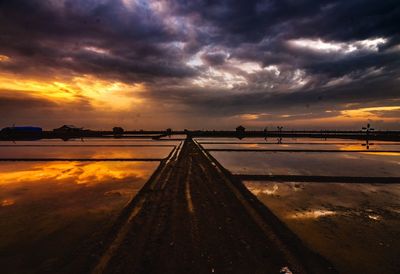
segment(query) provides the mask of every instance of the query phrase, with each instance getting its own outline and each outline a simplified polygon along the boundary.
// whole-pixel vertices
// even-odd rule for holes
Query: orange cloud
[[[355,109],[343,110],[341,112],[341,116],[347,117],[350,118],[359,118],[366,119],[364,118],[375,119],[380,118],[382,113],[387,112],[400,110],[400,106],[383,106],[381,107],[372,107]]]
[[[23,92],[28,95],[49,99],[58,102],[73,102],[84,98],[90,101],[92,106],[109,110],[128,110],[133,106],[142,104],[144,101],[139,94],[147,89],[143,83],[132,84],[128,84],[118,81],[106,80],[90,75],[85,75],[69,78],[71,79],[35,79],[19,76],[12,74],[0,73],[0,90],[15,91]]]
[[[6,62],[10,60],[10,58],[9,57],[4,55],[0,55],[0,62]]]

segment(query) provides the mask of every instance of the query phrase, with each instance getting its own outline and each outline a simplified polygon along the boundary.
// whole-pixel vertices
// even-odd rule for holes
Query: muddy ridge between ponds
[[[237,178],[233,176],[193,141],[188,139],[172,153],[168,160],[164,161],[128,207],[124,210],[112,232],[93,261],[92,273],[337,273],[325,259],[309,250],[273,213],[256,199]]]

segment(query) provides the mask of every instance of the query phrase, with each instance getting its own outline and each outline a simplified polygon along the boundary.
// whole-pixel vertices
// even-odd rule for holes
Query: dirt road
[[[113,237],[109,239],[93,268],[93,273],[334,273],[328,262],[308,250],[292,232],[250,194],[240,182],[229,174],[192,140],[186,140],[174,155],[164,164],[159,169],[133,201],[122,217]]]

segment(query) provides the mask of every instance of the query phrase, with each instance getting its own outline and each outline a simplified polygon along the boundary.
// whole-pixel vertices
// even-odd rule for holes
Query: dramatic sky
[[[153,129],[171,127],[175,129],[231,128],[239,124],[252,128],[275,127],[282,124],[285,128],[304,129],[329,128],[358,129],[368,122],[379,129],[400,129],[400,0],[224,0],[218,1],[178,0],[0,0],[0,126],[19,125],[39,125],[49,129],[67,123],[91,128],[106,129],[118,125],[131,129]]]

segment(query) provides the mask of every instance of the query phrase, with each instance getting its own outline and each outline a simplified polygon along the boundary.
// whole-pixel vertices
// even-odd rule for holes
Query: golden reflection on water
[[[92,245],[86,242],[100,242],[121,211],[137,193],[158,166],[159,162],[2,162],[0,166],[0,249],[2,254],[0,257],[1,273],[31,273],[33,269],[38,273],[59,273],[61,267],[66,267],[86,258],[81,258],[73,252]],[[62,273],[76,273],[72,270],[66,270]]]
[[[15,200],[11,199],[3,199],[1,202],[1,206],[10,206],[14,204],[15,202]]]
[[[78,184],[95,184],[104,182],[106,180],[116,179],[117,180],[128,177],[139,178],[144,178],[149,176],[152,171],[145,167],[144,164],[140,162],[92,162],[88,163],[76,162],[38,162],[36,163],[2,164],[0,166],[0,185],[22,183],[26,183],[53,181],[53,182],[69,180],[71,182]]]
[[[255,148],[259,148],[260,146],[259,144],[243,143],[242,145],[241,143],[239,147],[244,148],[251,149]],[[220,145],[219,145],[217,146],[222,146]]]
[[[96,147],[16,147],[10,146],[8,147],[1,147],[0,150],[1,157],[8,158],[85,158],[95,159],[114,158],[124,159],[135,158],[165,158],[172,149],[172,147],[132,147],[128,148],[124,147],[103,147],[100,149]]]
[[[400,153],[396,152],[374,152],[376,153],[372,152],[361,152],[364,154],[370,155],[385,156],[400,156]],[[399,163],[400,165],[400,162],[398,162]]]
[[[319,219],[317,218],[335,215],[338,213],[336,212],[331,210],[317,209],[310,209],[310,210],[292,213],[293,214],[288,214],[286,218],[293,219]]]
[[[398,149],[397,145],[396,147],[395,145],[393,149],[387,147],[392,147],[394,146],[386,145],[375,145],[371,144],[368,148],[363,144],[348,144],[344,145],[340,145],[338,150],[352,151],[356,151],[365,150],[365,152],[361,152],[359,153],[368,155],[387,156],[400,156],[400,152],[389,152],[391,151],[385,152],[386,151],[380,152],[374,152],[374,150],[399,150]]]
[[[269,183],[269,185],[262,187],[257,186],[259,185],[247,183],[249,184],[246,184],[247,187],[253,194],[257,196],[261,194],[270,195],[274,195],[278,192],[279,188],[280,187],[276,184],[273,184],[271,187]]]
[[[343,145],[343,144],[339,146],[339,150],[345,150],[354,151],[367,149],[365,147],[360,144],[354,144],[348,143],[350,144]]]

